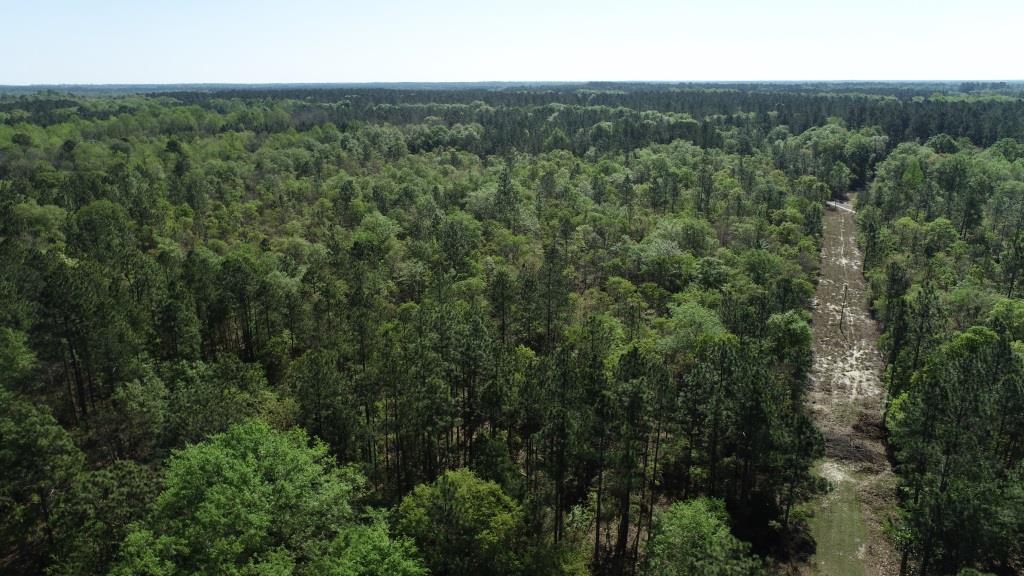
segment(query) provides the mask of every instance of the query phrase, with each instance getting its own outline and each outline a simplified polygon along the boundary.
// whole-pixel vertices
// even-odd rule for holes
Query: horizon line
[[[372,85],[412,85],[504,84],[509,85],[547,84],[553,85],[604,84],[761,84],[826,83],[841,84],[864,83],[927,84],[950,84],[966,82],[1024,84],[1024,78],[1016,79],[990,78],[951,78],[944,79],[751,79],[711,80],[707,79],[689,80],[391,80],[369,81],[251,81],[242,82],[230,81],[140,82],[90,82],[0,83],[0,88],[94,87],[174,86],[349,86]]]

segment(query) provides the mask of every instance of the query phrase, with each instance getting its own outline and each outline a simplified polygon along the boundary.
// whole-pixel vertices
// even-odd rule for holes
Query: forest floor
[[[896,479],[888,460],[884,440],[883,416],[885,393],[881,382],[882,360],[876,346],[879,333],[878,326],[869,315],[866,285],[862,272],[862,255],[856,243],[855,215],[851,202],[838,204],[825,211],[820,275],[813,306],[813,339],[814,359],[810,405],[814,418],[825,439],[826,455],[814,469],[832,488],[808,505],[810,531],[816,542],[816,552],[800,572],[807,575],[850,576],[889,576],[897,573],[899,558],[883,531],[885,521],[895,510],[894,495]]]

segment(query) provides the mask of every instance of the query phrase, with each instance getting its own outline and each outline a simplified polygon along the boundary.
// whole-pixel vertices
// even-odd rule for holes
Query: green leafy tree
[[[413,539],[422,553],[427,567],[435,576],[466,576],[480,574],[511,575],[523,573],[524,517],[520,505],[506,495],[496,483],[482,480],[466,469],[443,473],[435,482],[418,486],[404,498],[398,508],[396,522],[398,532]]]
[[[84,456],[74,444],[70,436],[45,409],[40,408],[4,388],[0,388],[0,547],[5,553],[0,565],[15,572],[33,573],[41,569],[49,552],[55,544],[54,507],[56,499],[69,488],[84,465]]]
[[[261,416],[270,421],[285,423],[289,421],[292,408],[273,391],[269,389],[260,366],[256,364],[247,364],[229,356],[224,361],[213,364],[202,362],[182,362],[164,366],[164,380],[167,384],[168,394],[167,404],[169,413],[166,419],[171,446],[180,446],[187,442],[197,442],[212,434],[222,432],[232,425],[248,418]]]
[[[258,421],[249,421],[174,454],[166,466],[163,491],[157,496],[145,520],[135,525],[124,541],[120,560],[112,571],[112,575],[147,574],[315,574],[314,565],[343,575],[372,560],[355,556],[363,553],[405,569],[407,574],[417,574],[408,544],[370,543],[359,533],[358,512],[354,500],[362,489],[362,477],[352,469],[336,467],[323,443],[310,444],[307,434],[298,429],[281,433]],[[377,523],[374,538],[387,537]],[[358,533],[338,539],[351,528]]]
[[[5,386],[17,384],[25,377],[36,364],[36,357],[32,350],[27,344],[26,334],[7,327],[0,327],[0,386]]]
[[[328,551],[311,563],[310,573],[327,576],[426,576],[430,572],[418,561],[418,553],[412,541],[406,538],[395,538],[390,535],[387,521],[380,515],[374,515],[369,525],[355,525],[344,530],[329,544]]]
[[[354,453],[354,431],[360,419],[353,402],[355,398],[353,386],[338,370],[339,360],[335,354],[320,350],[310,350],[291,364],[288,380],[299,405],[298,422],[314,435],[328,443],[343,460]]]
[[[760,561],[749,554],[749,547],[731,534],[724,505],[721,500],[700,498],[676,503],[657,514],[651,539],[647,546],[644,574],[648,576],[752,576],[763,573]]]
[[[903,473],[908,481],[909,496],[905,505],[907,530],[910,534],[906,553],[914,552],[920,574],[952,572],[984,562],[1007,562],[1019,552],[1022,533],[1020,479],[1015,471],[1006,469],[1008,453],[1015,462],[1019,457],[1019,434],[1024,428],[1018,409],[1024,404],[1020,358],[1013,355],[1007,342],[986,328],[974,327],[954,337],[937,351],[915,378],[892,421]]]
[[[108,405],[96,418],[93,442],[106,447],[113,459],[128,458],[143,460],[149,458],[164,444],[168,415],[168,395],[166,387],[160,379],[152,373],[143,378],[125,383],[119,384],[111,395]]]
[[[54,528],[56,544],[51,554],[52,560],[46,572],[53,576],[84,576],[106,573],[115,561],[122,542],[135,522],[142,520],[149,506],[160,490],[159,476],[151,469],[128,460],[118,460],[106,467],[79,475],[68,490],[57,499],[54,509]]]

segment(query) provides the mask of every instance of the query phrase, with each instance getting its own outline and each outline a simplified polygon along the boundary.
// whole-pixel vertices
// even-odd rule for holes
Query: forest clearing
[[[894,510],[893,494],[895,478],[887,459],[883,438],[884,391],[880,379],[882,361],[876,346],[879,331],[867,308],[867,296],[862,269],[863,258],[856,241],[856,222],[852,202],[828,203],[833,208],[824,213],[821,269],[814,301],[812,326],[814,359],[809,399],[815,421],[825,437],[826,456],[816,469],[832,488],[812,504],[811,532],[818,546],[810,566],[814,574],[882,576],[896,573],[891,544],[882,532],[886,515]]]

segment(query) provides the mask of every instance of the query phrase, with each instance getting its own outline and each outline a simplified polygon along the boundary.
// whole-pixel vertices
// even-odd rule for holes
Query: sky
[[[330,82],[604,81],[875,80],[1024,80],[1020,25],[1024,20],[1024,0],[639,0],[612,2],[601,0],[432,0],[265,0],[0,0],[0,84],[265,83]]]

